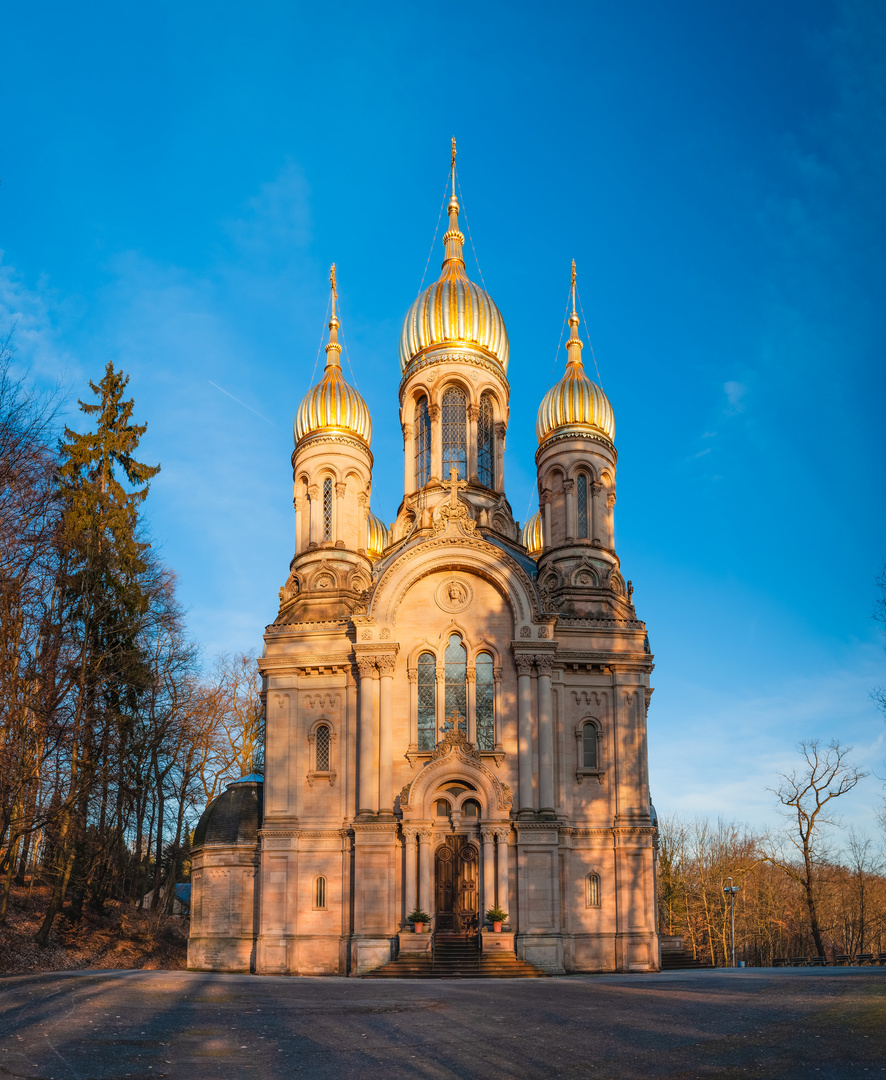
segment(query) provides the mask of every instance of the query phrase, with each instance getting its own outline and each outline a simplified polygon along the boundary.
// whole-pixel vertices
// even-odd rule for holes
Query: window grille
[[[445,668],[445,720],[448,729],[453,711],[457,714],[458,729],[466,736],[467,732],[467,692],[466,685],[467,653],[460,634],[451,634],[444,656]]]
[[[600,906],[600,878],[596,873],[592,873],[587,878],[587,906],[592,907]]]
[[[477,447],[478,475],[480,483],[486,487],[493,488],[495,483],[494,468],[494,436],[493,413],[490,394],[484,394],[481,400],[477,431]]]
[[[582,745],[583,769],[597,769],[598,765],[597,748],[597,729],[592,723],[588,723],[583,727],[582,734]]]
[[[325,478],[323,484],[323,516],[324,540],[328,541],[332,539],[332,525],[333,503],[332,478]]]
[[[588,538],[589,533],[588,526],[588,500],[587,479],[585,475],[580,474],[577,479],[577,523],[578,529],[577,534],[578,538]]]
[[[430,476],[431,450],[431,428],[427,396],[422,396],[417,403],[415,431],[415,470],[416,488],[420,489],[428,483]]]
[[[433,750],[436,744],[436,660],[432,653],[422,653],[418,660],[418,750]]]
[[[448,481],[451,467],[457,467],[458,477],[462,479],[466,478],[466,401],[464,393],[460,389],[451,388],[444,394],[442,411],[443,480]]]
[[[494,672],[492,655],[482,652],[477,658],[475,667],[476,675],[476,722],[477,746],[479,750],[490,751],[494,750]]]
[[[315,883],[315,907],[321,909],[326,909],[326,899],[327,883],[325,877],[318,876]]]
[[[330,732],[328,726],[322,725],[316,729],[315,742],[316,749],[315,756],[316,767],[314,771],[321,772],[328,772],[330,768]]]

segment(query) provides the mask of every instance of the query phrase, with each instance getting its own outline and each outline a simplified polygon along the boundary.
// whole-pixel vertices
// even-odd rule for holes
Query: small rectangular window
[[[592,873],[587,877],[587,906],[592,907],[596,907],[600,905],[600,880],[598,874]]]
[[[586,723],[582,732],[582,767],[585,769],[598,769],[597,741],[597,728],[591,723]]]
[[[315,885],[315,907],[319,909],[326,909],[326,878],[320,875],[316,880]]]

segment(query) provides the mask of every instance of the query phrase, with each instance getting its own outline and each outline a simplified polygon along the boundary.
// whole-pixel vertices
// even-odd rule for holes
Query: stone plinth
[[[505,953],[514,954],[515,950],[514,946],[515,936],[514,931],[504,931],[496,932],[485,929],[481,931],[481,949],[484,954],[494,954]]]
[[[404,930],[399,932],[399,956],[431,956],[433,943],[433,936],[430,932],[416,933],[411,930]]]

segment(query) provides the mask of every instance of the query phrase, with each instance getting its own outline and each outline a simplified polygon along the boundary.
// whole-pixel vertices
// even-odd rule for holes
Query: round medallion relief
[[[469,582],[460,578],[449,578],[438,585],[435,596],[437,605],[442,609],[449,612],[459,612],[469,605],[473,597],[473,590]]]

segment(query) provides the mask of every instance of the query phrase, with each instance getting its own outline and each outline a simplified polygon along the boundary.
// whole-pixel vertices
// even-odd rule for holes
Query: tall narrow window
[[[430,476],[431,450],[431,428],[427,396],[422,396],[417,403],[414,435],[415,439],[415,470],[416,488],[420,489],[428,483]]]
[[[422,653],[419,657],[417,666],[418,700],[418,750],[433,750],[436,744],[435,734],[436,720],[436,660],[432,653]]]
[[[326,899],[327,883],[324,876],[317,876],[315,883],[315,908],[322,909],[326,909]]]
[[[475,667],[476,675],[476,718],[477,748],[482,751],[492,751],[494,747],[494,669],[492,656],[487,653],[482,653],[477,656]]]
[[[332,539],[333,495],[333,484],[332,479],[327,477],[323,483],[323,518],[324,540],[328,541]]]
[[[328,772],[330,769],[330,732],[328,726],[322,725],[316,729],[315,738],[315,772]]]
[[[577,534],[578,538],[588,538],[589,534],[588,525],[588,486],[587,477],[583,474],[579,474],[576,485],[577,492],[576,496],[577,502]]]
[[[466,737],[467,731],[467,698],[466,685],[467,653],[460,634],[452,634],[444,654],[445,668],[445,720],[448,731],[451,725],[456,726]]]
[[[494,464],[494,430],[492,405],[490,394],[484,393],[481,400],[477,429],[477,449],[478,475],[480,483],[485,486],[491,488],[495,487]]]
[[[585,769],[598,769],[597,741],[597,729],[595,725],[591,723],[586,723],[582,730],[582,767]]]
[[[450,388],[444,395],[442,409],[442,426],[443,480],[448,481],[451,467],[456,466],[459,479],[466,479],[466,401],[464,393],[460,389]]]
[[[600,877],[595,873],[591,873],[587,878],[587,887],[586,900],[587,906],[592,907],[600,906]]]

